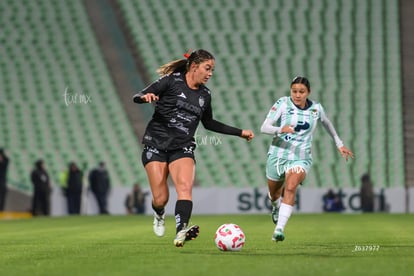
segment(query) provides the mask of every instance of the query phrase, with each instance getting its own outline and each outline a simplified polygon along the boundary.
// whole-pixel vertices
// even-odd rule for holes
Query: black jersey
[[[152,93],[158,96],[159,100],[155,102],[155,110],[153,116],[146,129],[142,143],[156,148],[162,150],[172,150],[182,148],[191,145],[195,145],[194,135],[200,121],[206,129],[225,134],[241,136],[242,130],[221,123],[213,119],[210,90],[206,86],[202,85],[196,90],[189,88],[186,82],[184,73],[179,72],[168,75],[162,77],[137,94],[133,98],[134,102],[139,103],[145,103],[139,98],[147,93]]]

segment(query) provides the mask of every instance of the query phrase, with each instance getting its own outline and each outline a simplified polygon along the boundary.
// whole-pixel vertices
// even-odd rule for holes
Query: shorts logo
[[[159,153],[158,149],[157,149],[154,147],[149,146],[145,146],[144,150],[146,151],[146,157],[148,160],[151,159],[154,153],[157,154]]]
[[[185,154],[193,154],[194,148],[195,147],[190,146],[188,147],[184,147],[183,149]]]

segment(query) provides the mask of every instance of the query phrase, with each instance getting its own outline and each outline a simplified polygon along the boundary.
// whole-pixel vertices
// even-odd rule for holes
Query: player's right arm
[[[282,133],[293,133],[294,131],[293,127],[291,126],[275,126],[275,125],[280,118],[283,112],[286,108],[286,97],[283,97],[278,100],[271,108],[266,118],[261,127],[261,132],[267,134],[274,135]]]
[[[151,102],[159,100],[160,94],[167,89],[169,84],[170,79],[167,75],[160,78],[156,81],[151,84],[138,93],[133,96],[133,100],[134,102],[139,104],[144,103],[151,103]]]

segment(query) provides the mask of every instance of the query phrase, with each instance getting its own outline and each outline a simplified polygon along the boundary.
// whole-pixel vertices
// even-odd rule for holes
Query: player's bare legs
[[[293,208],[295,201],[297,187],[302,183],[306,176],[306,173],[304,169],[297,170],[289,170],[286,174],[284,193],[282,203],[279,210],[279,215],[278,220],[273,237],[273,241],[283,241],[285,237],[283,232],[286,225],[293,211]]]
[[[271,211],[272,216],[272,220],[276,226],[277,223],[280,205],[281,203],[281,197],[283,188],[284,180],[278,181],[267,179],[268,187],[269,194],[268,195],[270,202],[271,200],[272,208],[272,213]]]
[[[283,203],[293,206],[295,202],[296,192],[297,188],[304,180],[306,176],[306,172],[303,170],[298,171],[292,170],[287,173],[286,174],[285,187],[284,194],[282,202]]]
[[[153,229],[155,234],[160,237],[164,235],[165,231],[165,207],[168,201],[169,197],[169,193],[167,181],[168,175],[168,166],[166,162],[153,161],[146,164],[145,168],[150,185],[151,190],[152,194],[152,207],[154,211],[154,216]]]
[[[276,181],[268,179],[267,180],[269,193],[269,197],[271,201],[275,201],[281,197],[284,181]]]
[[[184,157],[186,158],[181,158],[174,161],[170,163],[168,168],[172,179],[174,183],[177,194],[177,200],[192,200],[192,189],[194,181],[195,173],[195,164],[193,158]]]

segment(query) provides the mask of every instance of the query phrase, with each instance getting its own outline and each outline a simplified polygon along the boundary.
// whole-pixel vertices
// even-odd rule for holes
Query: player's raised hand
[[[159,97],[152,93],[148,93],[146,94],[142,96],[141,95],[141,100],[142,100],[147,103],[151,103],[151,102],[159,100]]]
[[[348,157],[353,158],[354,158],[354,154],[349,149],[344,146],[341,147],[337,149],[340,151],[340,152],[343,158],[344,157],[348,162]]]
[[[242,130],[242,132],[241,137],[245,139],[249,142],[254,138],[254,134],[253,131],[249,130]]]

